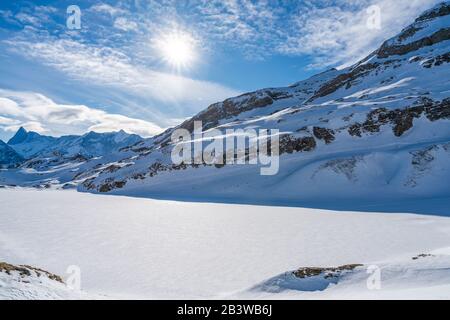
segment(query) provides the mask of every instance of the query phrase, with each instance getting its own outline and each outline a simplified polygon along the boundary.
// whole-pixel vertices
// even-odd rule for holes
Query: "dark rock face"
[[[3,272],[9,275],[13,272],[17,272],[21,277],[31,276],[33,272],[36,276],[40,277],[43,275],[52,280],[57,281],[61,283],[64,283],[61,277],[44,270],[34,267],[32,267],[28,265],[14,265],[3,262],[0,262],[0,272]]]
[[[330,144],[331,142],[335,140],[334,133],[334,131],[330,129],[319,127],[314,127],[313,130],[314,136],[319,139],[322,140],[324,140],[326,144]]]
[[[422,64],[423,67],[428,68],[439,66],[445,63],[449,63],[450,61],[450,52],[442,55],[439,55],[433,58],[426,61]]]
[[[450,119],[450,98],[445,98],[442,102],[434,104],[435,105],[429,105],[425,106],[425,110],[427,118],[431,121],[435,121],[441,119]]]
[[[112,179],[106,179],[102,185],[100,185],[98,191],[102,193],[105,193],[115,189],[119,189],[124,187],[126,183],[126,181],[115,181]]]
[[[360,65],[355,68],[349,72],[338,76],[332,80],[323,85],[315,94],[309,101],[311,101],[317,98],[326,96],[336,91],[340,88],[344,86],[348,88],[351,86],[351,82],[356,79],[367,74],[379,65],[375,63],[368,63],[366,64]]]
[[[381,126],[392,123],[395,136],[400,137],[407,131],[413,127],[413,122],[414,118],[419,118],[423,113],[431,121],[436,121],[440,119],[450,119],[450,97],[440,102],[435,102],[427,98],[423,98],[418,105],[410,107],[404,109],[388,110],[385,108],[376,109],[370,112],[367,116],[367,120],[363,123],[356,123],[351,125],[348,129],[349,135],[361,137],[363,133],[372,133],[379,132]]]
[[[413,51],[415,51],[423,47],[431,46],[437,43],[450,39],[450,28],[445,28],[436,32],[430,36],[421,39],[404,45],[391,45],[387,42],[384,43],[378,51],[377,54],[379,58],[386,58],[393,55],[403,55]]]
[[[302,152],[304,151],[308,152],[314,150],[316,147],[316,140],[312,137],[305,137],[297,138],[291,135],[285,135],[280,138],[279,146],[280,150],[280,155],[284,153]]]
[[[184,122],[180,127],[192,132],[194,128],[194,121],[202,121],[203,125],[203,130],[206,130],[218,125],[220,120],[229,118],[253,109],[265,107],[273,104],[274,99],[270,95],[268,91],[266,91],[262,94],[255,93],[253,94],[246,94],[236,98],[228,99],[221,103],[217,103],[210,106],[203,112]],[[235,99],[241,98],[238,102]]]
[[[398,38],[399,41],[403,41],[410,37],[412,37],[414,34],[424,28],[420,27],[419,27],[412,25],[403,30],[399,35]]]
[[[344,271],[351,271],[358,267],[364,266],[361,264],[350,264],[337,267],[306,267],[300,268],[292,273],[293,275],[298,278],[304,279],[305,278],[323,275],[324,278],[337,277]]]

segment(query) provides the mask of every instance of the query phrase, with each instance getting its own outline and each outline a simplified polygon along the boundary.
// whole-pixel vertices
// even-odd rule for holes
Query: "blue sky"
[[[438,2],[433,0],[315,0],[268,0],[264,1],[224,0],[104,0],[62,1],[0,1],[0,139],[8,139],[20,125],[47,135],[82,134],[90,130],[101,131],[124,130],[148,136],[175,124],[205,108],[210,104],[241,93],[265,87],[285,86],[332,67],[345,67],[363,57],[379,46],[383,40],[397,33],[423,11]],[[68,5],[77,5],[81,11],[81,30],[69,30],[66,25]],[[374,4],[380,8],[381,28],[368,30],[367,23],[369,16],[368,8]],[[188,51],[188,59],[181,64],[175,64],[169,58],[173,55],[184,53],[172,51]],[[167,43],[175,35],[188,49],[171,46],[167,51]]]

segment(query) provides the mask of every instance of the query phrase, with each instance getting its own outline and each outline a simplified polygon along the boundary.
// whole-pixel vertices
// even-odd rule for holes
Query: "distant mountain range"
[[[90,133],[84,136],[54,138],[39,136],[20,130],[7,144],[25,159],[17,169],[0,172],[0,185],[77,186],[80,191],[159,197],[258,203],[289,204],[343,200],[393,199],[404,198],[449,196],[450,189],[450,2],[444,2],[425,12],[396,36],[386,41],[366,58],[351,66],[340,70],[332,69],[284,88],[268,88],[249,93],[214,104],[178,126],[150,139],[144,139],[123,133],[105,134]],[[256,165],[173,165],[170,155],[173,147],[171,136],[175,129],[183,128],[192,131],[195,121],[203,121],[203,131],[252,128],[278,129],[280,133],[280,171],[275,176],[261,176]],[[61,153],[51,165],[47,159],[55,153]],[[73,160],[78,154],[86,158]]]
[[[28,131],[21,127],[7,143],[0,141],[0,165],[10,170],[0,175],[0,184],[13,185],[33,186],[37,187],[60,181],[52,176],[66,175],[64,182],[74,181],[73,173],[76,167],[85,165],[88,167],[100,159],[104,160],[114,158],[114,154],[118,153],[120,149],[141,142],[143,138],[134,134],[129,134],[123,131],[107,133],[90,132],[81,136],[73,135],[58,137],[45,136],[36,132]],[[13,171],[15,175],[10,175]],[[17,181],[17,176],[21,177]]]
[[[57,153],[62,156],[68,157],[77,155],[81,155],[89,158],[90,157],[100,156],[137,142],[143,140],[140,136],[132,134],[128,134],[123,131],[108,133],[102,133],[90,132],[81,136],[74,135],[64,136],[57,138],[49,136],[41,135],[35,132],[27,132],[22,126],[11,139],[6,143],[10,146],[19,154],[26,159],[34,158],[40,156],[53,155]]]

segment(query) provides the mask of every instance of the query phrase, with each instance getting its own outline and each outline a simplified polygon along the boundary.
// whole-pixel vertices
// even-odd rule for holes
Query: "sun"
[[[177,32],[174,32],[169,34],[163,35],[157,42],[157,47],[161,55],[162,60],[172,67],[178,69],[186,68],[190,67],[195,59],[195,41],[189,34]]]

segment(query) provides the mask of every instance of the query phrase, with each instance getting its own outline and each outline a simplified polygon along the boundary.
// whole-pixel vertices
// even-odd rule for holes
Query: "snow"
[[[92,295],[75,289],[70,289],[67,285],[54,280],[50,279],[41,272],[38,273],[34,270],[27,268],[31,275],[24,275],[17,271],[13,271],[9,273],[4,272],[0,272],[0,300],[66,300],[97,299],[105,299],[108,297]]]
[[[450,298],[449,282],[450,262],[448,255],[450,243],[450,218],[427,215],[327,211],[315,209],[181,202],[86,194],[68,191],[17,189],[2,189],[0,196],[0,261],[35,266],[65,277],[68,266],[77,264],[81,269],[82,290],[91,297],[104,298],[152,298],[156,299],[221,298],[366,298],[423,297]],[[368,276],[364,268],[345,275],[337,283],[317,291],[283,290],[268,292],[260,285],[278,276],[301,267],[323,266],[328,267],[354,263],[367,265],[376,264],[382,268],[382,289],[376,292],[369,291],[365,284]],[[432,253],[437,255],[416,260],[411,258],[424,253]],[[432,212],[433,202],[423,205]]]

